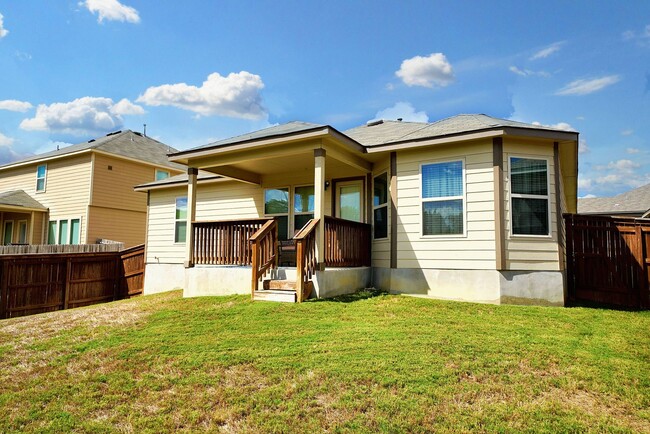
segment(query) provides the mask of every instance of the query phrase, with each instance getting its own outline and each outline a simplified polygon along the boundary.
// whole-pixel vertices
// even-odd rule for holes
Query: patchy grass
[[[437,301],[367,292],[334,300],[291,304],[251,302],[245,297],[208,297],[183,300],[177,292],[66,311],[0,321],[0,431],[150,432],[178,430],[204,430],[228,432],[461,432],[465,431],[504,432],[650,432],[650,312],[635,313],[602,310],[480,305]]]

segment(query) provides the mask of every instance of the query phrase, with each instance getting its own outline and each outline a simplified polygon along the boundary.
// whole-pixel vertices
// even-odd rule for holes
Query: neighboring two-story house
[[[166,154],[177,151],[162,143],[136,132],[126,130],[108,134],[103,137],[30,157],[0,167],[0,228],[3,244],[92,244],[102,240],[122,242],[126,247],[143,243],[145,239],[147,202],[145,195],[134,192],[132,186],[184,173],[182,166],[169,162]]]

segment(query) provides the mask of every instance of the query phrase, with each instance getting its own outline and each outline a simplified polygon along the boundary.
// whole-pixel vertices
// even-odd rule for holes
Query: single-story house
[[[148,205],[145,294],[182,287],[186,296],[251,292],[254,299],[302,300],[306,297],[328,297],[370,286],[393,292],[446,299],[496,303],[530,303],[560,305],[564,303],[564,230],[562,213],[576,213],[577,199],[578,133],[480,115],[467,113],[431,123],[376,121],[342,132],[330,126],[303,122],[291,122],[169,155],[170,161],[188,166],[187,174],[137,186],[135,190],[148,193]]]
[[[641,217],[650,213],[650,183],[637,188],[611,197],[578,198],[578,214],[603,215],[616,216],[637,217]]]

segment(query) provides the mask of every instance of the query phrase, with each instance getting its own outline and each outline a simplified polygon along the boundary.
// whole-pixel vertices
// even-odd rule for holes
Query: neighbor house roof
[[[33,156],[1,166],[1,170],[16,166],[58,158],[69,155],[96,150],[115,155],[159,165],[179,169],[184,167],[171,162],[166,158],[169,153],[177,152],[177,150],[154,139],[130,130],[125,130],[107,134],[102,137]]]
[[[461,114],[431,123],[392,121],[381,120],[368,123],[343,132],[348,136],[365,146],[375,146],[385,144],[419,140],[429,138],[455,135],[500,128],[512,128],[532,130],[543,130],[553,132],[567,133],[567,131],[541,125],[525,123],[491,117],[484,114]],[[569,132],[575,134],[575,130]]]
[[[187,173],[180,174],[160,180],[150,182],[135,186],[134,189],[137,191],[145,191],[156,188],[163,188],[177,186],[187,186],[188,177]],[[219,180],[227,180],[223,176],[202,170],[198,170],[197,181],[198,183],[213,182]]]
[[[632,215],[643,215],[646,211],[650,210],[650,183],[640,187],[618,195],[613,197],[583,198],[578,199],[578,214],[584,214]]]
[[[22,190],[14,190],[0,193],[0,206],[6,206],[18,208],[23,208],[27,210],[37,210],[46,211],[47,207],[43,206],[41,203],[34,199]]]

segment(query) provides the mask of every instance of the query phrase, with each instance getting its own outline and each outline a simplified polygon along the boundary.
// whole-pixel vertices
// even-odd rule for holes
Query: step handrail
[[[296,282],[297,287],[296,294],[296,301],[299,303],[309,296],[309,292],[306,291],[316,270],[316,250],[315,246],[316,230],[320,220],[318,219],[312,219],[292,238],[296,244],[296,273],[297,271]]]

